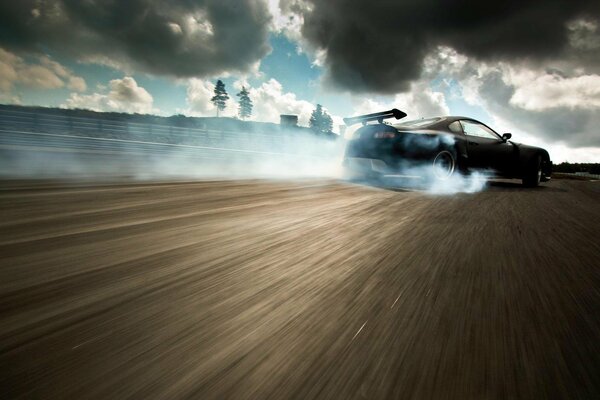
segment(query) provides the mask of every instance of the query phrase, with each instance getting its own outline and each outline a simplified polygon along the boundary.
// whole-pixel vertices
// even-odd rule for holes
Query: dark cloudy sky
[[[215,80],[222,77],[232,95],[247,85],[256,106],[254,120],[277,121],[280,113],[296,113],[305,124],[316,102],[323,104],[340,124],[343,116],[398,106],[414,118],[445,114],[466,114],[480,119],[503,132],[513,132],[515,139],[549,147],[555,161],[600,161],[600,2],[572,0],[543,1],[403,0],[22,0],[0,2],[0,102],[30,104],[161,114],[215,115],[209,100]],[[226,113],[236,114],[233,102]]]

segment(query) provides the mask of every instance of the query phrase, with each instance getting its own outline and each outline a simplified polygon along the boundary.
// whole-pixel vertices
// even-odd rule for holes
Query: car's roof
[[[413,120],[402,121],[392,124],[393,127],[398,128],[406,128],[411,127],[414,129],[435,129],[441,127],[447,127],[447,125],[457,120],[468,120],[477,121],[471,117],[457,116],[436,116],[438,117],[425,118]]]
[[[386,123],[385,125],[401,130],[421,131],[442,130],[447,130],[449,124],[458,120],[467,120],[479,122],[473,118],[462,116],[438,116],[428,118],[401,120],[394,123]],[[380,124],[376,123],[374,124],[366,124],[365,127],[372,127]]]

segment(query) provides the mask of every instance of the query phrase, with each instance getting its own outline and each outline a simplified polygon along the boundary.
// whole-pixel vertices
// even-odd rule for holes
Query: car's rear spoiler
[[[362,123],[364,125],[370,121],[377,121],[380,123],[382,123],[384,119],[392,118],[393,117],[399,120],[407,116],[407,114],[397,109],[390,109],[392,110],[375,113],[363,115],[352,117],[348,117],[343,119],[344,123],[348,126],[358,123]]]

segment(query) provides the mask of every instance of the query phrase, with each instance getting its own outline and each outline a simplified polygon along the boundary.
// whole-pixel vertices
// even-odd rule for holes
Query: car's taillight
[[[373,134],[373,138],[378,139],[391,139],[395,137],[395,133],[394,132],[386,131],[384,132],[377,132]]]

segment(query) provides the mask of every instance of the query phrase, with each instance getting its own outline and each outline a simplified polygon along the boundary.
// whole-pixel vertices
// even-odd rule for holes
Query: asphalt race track
[[[553,181],[537,189],[523,189],[515,182],[496,182],[481,193],[444,196],[315,180],[295,181],[240,181],[82,185],[51,182],[2,182],[0,189],[0,398],[266,399],[309,398],[364,399],[596,399],[600,397],[600,182]]]

